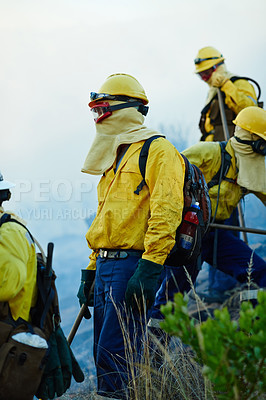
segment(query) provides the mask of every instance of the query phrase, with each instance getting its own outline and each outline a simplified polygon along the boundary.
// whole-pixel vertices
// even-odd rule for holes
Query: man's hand
[[[84,382],[84,375],[68,343],[60,326],[52,333],[48,341],[49,345],[49,352],[48,359],[40,385],[35,396],[44,400],[52,399],[56,396],[59,397],[63,395],[70,386],[72,375],[77,382]]]
[[[95,280],[96,270],[91,270],[83,269],[85,270],[81,270],[81,282],[77,296],[81,307],[84,303],[85,305],[93,307],[94,289],[94,284]],[[88,319],[92,316],[91,315],[88,309],[85,313],[84,318]]]
[[[163,266],[159,264],[143,259],[139,259],[138,266],[135,272],[128,282],[128,283],[125,295],[125,301],[128,308],[132,308],[139,309],[143,303],[143,297],[146,304],[146,309],[150,308],[153,304],[155,299],[155,295],[157,290],[158,280],[162,270]]]
[[[214,71],[211,77],[210,82],[211,86],[219,88],[223,86],[229,79],[222,74],[216,71]]]

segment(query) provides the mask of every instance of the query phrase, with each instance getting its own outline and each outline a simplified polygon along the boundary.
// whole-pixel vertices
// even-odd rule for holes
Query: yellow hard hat
[[[218,50],[213,47],[204,47],[199,50],[195,59],[194,58],[195,68],[196,66],[195,72],[198,73],[206,70],[212,67],[217,64],[222,63],[225,59],[222,54]]]
[[[246,130],[259,136],[263,139],[266,140],[266,110],[263,109],[259,107],[254,106],[250,106],[245,108],[239,112],[239,113],[233,121],[234,124]]]
[[[148,104],[148,100],[146,96],[145,92],[143,88],[136,78],[128,74],[120,73],[116,73],[118,74],[113,74],[108,77],[103,84],[99,90],[99,93],[103,93],[113,95],[122,95],[142,100],[143,104]]]

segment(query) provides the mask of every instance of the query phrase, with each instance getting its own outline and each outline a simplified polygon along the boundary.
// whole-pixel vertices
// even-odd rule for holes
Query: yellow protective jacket
[[[37,261],[36,257],[35,246],[25,228],[20,225],[13,222],[7,222],[2,225],[0,229],[0,302],[8,301],[13,318],[16,320],[20,317],[30,322],[30,308],[35,305],[37,297],[37,286],[36,282],[37,266]],[[0,218],[5,211],[0,206]],[[12,218],[19,218],[12,214]]]
[[[257,99],[254,87],[245,79],[238,79],[233,82],[230,80],[226,81],[224,85],[221,88],[222,93],[224,93],[225,111],[229,133],[232,137],[235,126],[232,121],[241,110],[249,106],[257,106]],[[219,104],[217,96],[217,91],[211,88],[208,102],[201,112],[201,117],[199,125],[202,135],[201,140],[212,141],[220,141],[224,140],[223,128],[220,113]],[[214,96],[210,98],[212,92]]]
[[[167,256],[175,243],[175,233],[182,219],[184,174],[185,168],[182,157],[170,142],[163,138],[157,138],[151,144],[147,161],[145,179],[147,184],[138,195],[134,193],[142,179],[139,167],[139,159],[140,151],[145,141],[141,141],[133,144],[128,148],[116,172],[115,165],[103,175],[98,185],[98,208],[96,216],[86,235],[89,247],[94,250],[88,268],[95,269],[98,249],[132,249],[144,251],[142,258],[163,265]]]
[[[238,171],[236,165],[236,160],[234,151],[229,140],[226,146],[226,150],[231,156],[231,165],[227,174],[226,177],[235,181],[235,183],[223,180],[220,186],[219,203],[216,216],[216,220],[221,221],[229,218],[233,210],[237,205],[243,195],[243,192],[241,188],[237,183],[237,175]],[[181,152],[189,159],[189,161],[199,167],[203,173],[207,183],[207,185],[219,170],[221,165],[221,149],[218,142],[200,142]],[[212,215],[214,215],[217,203],[218,185],[212,187],[209,191],[212,209]],[[262,202],[265,201],[265,194],[253,192]],[[247,194],[248,190],[244,193]]]

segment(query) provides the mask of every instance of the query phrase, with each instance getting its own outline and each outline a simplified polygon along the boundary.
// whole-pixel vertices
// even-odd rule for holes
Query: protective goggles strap
[[[235,136],[234,136],[236,140],[240,143],[250,145],[251,146],[254,141],[240,139],[239,137]]]
[[[198,58],[194,59],[194,63],[197,64],[199,64],[204,61],[216,59],[221,59],[219,58],[224,57],[222,55],[218,57],[216,57],[202,58]]]
[[[144,105],[140,102],[136,101],[137,102],[129,102],[121,104],[110,106],[109,107],[110,110],[113,111],[126,108],[133,107],[137,107],[138,105],[138,111],[145,116],[146,116],[148,111],[148,107]]]
[[[234,136],[235,139],[240,143],[244,144],[249,145],[252,147],[253,151],[257,153],[262,155],[266,155],[266,141],[262,140],[264,139],[259,139],[255,141],[249,140],[245,140],[238,138],[240,137]]]

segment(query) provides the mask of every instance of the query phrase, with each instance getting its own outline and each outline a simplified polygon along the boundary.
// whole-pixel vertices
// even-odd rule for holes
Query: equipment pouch
[[[18,331],[20,333],[16,335],[17,331],[15,328],[12,335],[0,348],[0,400],[32,400],[41,380],[43,374],[46,361],[47,343],[41,336],[27,332]],[[26,343],[35,340],[34,346]]]
[[[0,321],[0,350],[1,348],[1,347],[8,339],[12,330],[14,329],[12,325],[8,324],[5,322]],[[0,364],[1,362],[1,357],[0,359]]]

